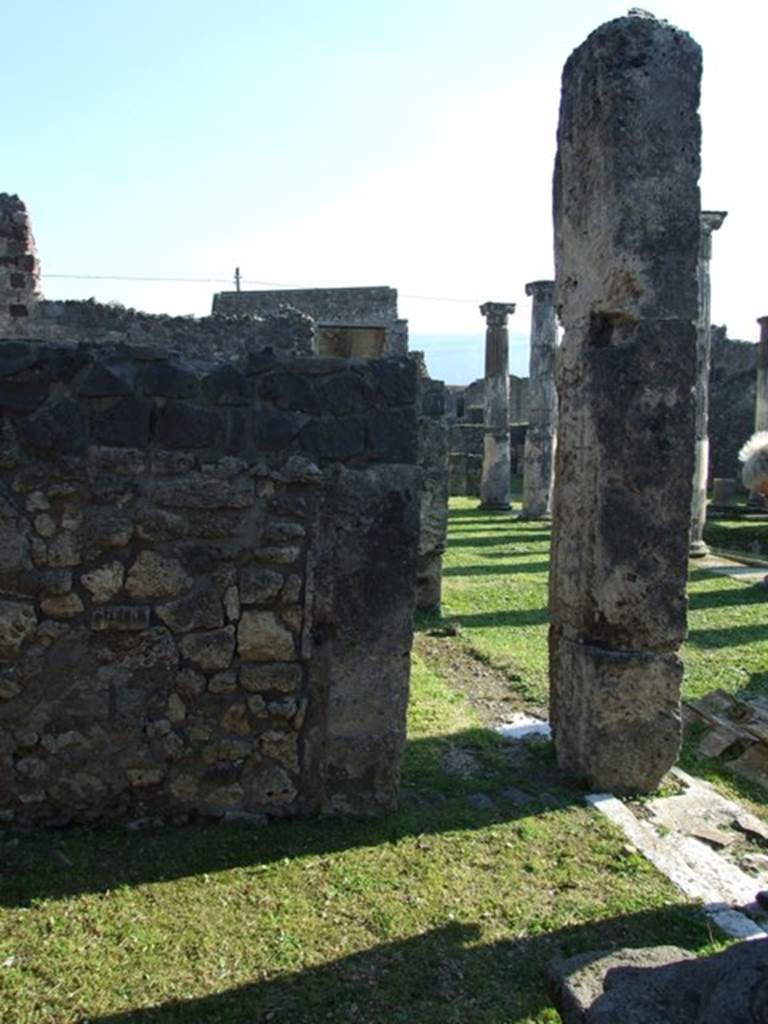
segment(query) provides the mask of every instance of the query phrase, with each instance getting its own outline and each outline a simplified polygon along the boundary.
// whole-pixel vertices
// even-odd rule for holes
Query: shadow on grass
[[[448,566],[443,569],[443,576],[455,577],[485,575],[513,575],[517,573],[546,573],[549,562],[545,559],[539,562],[532,562],[485,565],[481,564],[465,566]],[[503,557],[509,557],[509,553],[504,553]]]
[[[543,920],[535,933],[479,946],[483,927],[472,922],[451,922],[411,938],[380,944],[362,952],[272,980],[261,981],[200,998],[90,1018],[90,1024],[223,1024],[319,1024],[326,1021],[366,1024],[492,1024],[527,1021],[551,1005],[545,989],[545,966],[551,958],[593,951],[669,943],[695,950],[705,948],[708,938],[700,909],[680,904],[652,909],[547,931]]]
[[[119,825],[34,830],[17,834],[13,843],[0,843],[0,905],[25,906],[38,899],[57,899],[83,892],[98,892],[253,865],[395,842],[403,838],[463,829],[474,830],[584,802],[582,790],[558,771],[550,744],[509,744],[491,730],[478,727],[451,735],[408,740],[404,752],[400,809],[378,818],[342,819],[327,816],[276,820],[265,826],[249,827],[202,822],[183,826],[160,826],[132,832]],[[476,768],[453,775],[444,761],[455,750],[470,754]],[[468,798],[483,794],[480,806]],[[519,803],[520,792],[527,794],[525,803]]]
[[[449,539],[448,546],[452,548],[475,547],[479,548],[488,547],[500,547],[506,544],[514,545],[519,544],[525,544],[542,542],[549,539],[549,534],[521,534],[516,532],[500,530],[489,535],[485,530],[482,534],[468,534],[452,535]],[[504,552],[504,558],[514,552]],[[547,553],[542,551],[543,555]]]
[[[728,626],[723,628],[699,629],[692,629],[688,635],[687,644],[706,649],[717,649],[736,646],[741,646],[760,641],[765,641],[768,637],[768,626],[764,623]]]
[[[539,609],[517,609],[472,613],[467,614],[463,613],[453,617],[464,627],[515,627],[531,625],[542,625],[548,623],[549,617],[546,607]]]
[[[689,594],[689,611],[695,611],[739,605],[745,605],[760,604],[768,606],[768,590],[763,586],[741,584],[737,588],[722,590],[693,593]]]

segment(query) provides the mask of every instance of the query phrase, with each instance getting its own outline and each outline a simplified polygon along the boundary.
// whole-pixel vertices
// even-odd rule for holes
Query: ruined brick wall
[[[186,362],[141,348],[5,341],[0,350],[0,823],[60,823],[118,817],[284,815],[319,811],[368,812],[393,806],[403,740],[419,526],[415,367],[408,361],[279,360],[267,353],[252,354],[244,364]]]
[[[313,351],[314,326],[310,318],[294,310],[282,310],[259,317],[248,314],[218,315],[201,318],[150,314],[123,307],[86,300],[48,301],[40,299],[31,305],[27,317],[0,325],[0,335],[67,342],[74,338],[94,344],[125,344],[135,347],[147,347],[180,354],[187,359],[243,360],[250,353],[268,347],[285,356],[311,355]]]
[[[217,293],[213,300],[213,314],[249,314],[261,316],[275,315],[287,306],[300,311],[308,316],[318,325],[325,327],[381,327],[384,331],[382,354],[405,355],[408,350],[408,338],[407,321],[398,318],[396,289],[388,287],[358,287],[354,288],[289,289],[254,291],[232,291]]]
[[[39,268],[28,214],[24,203],[15,195],[0,192],[0,330],[4,330],[26,319],[34,305],[38,289]]]

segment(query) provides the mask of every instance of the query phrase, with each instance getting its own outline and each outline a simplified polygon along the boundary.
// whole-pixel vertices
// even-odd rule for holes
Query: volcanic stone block
[[[702,54],[688,35],[652,17],[630,17],[604,24],[571,56],[564,70],[554,187],[556,289],[565,334],[557,365],[559,416],[550,583],[550,686],[553,735],[559,764],[595,788],[623,792],[652,789],[676,758],[679,747],[679,688],[681,669],[676,652],[685,633],[685,591],[693,472],[699,224],[700,123],[697,115]]]

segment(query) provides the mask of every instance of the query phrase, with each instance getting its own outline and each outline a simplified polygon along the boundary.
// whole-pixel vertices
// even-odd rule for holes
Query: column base
[[[538,514],[521,511],[516,517],[518,520],[525,521],[540,521],[548,523],[552,521],[551,513],[544,513]]]
[[[698,558],[707,556],[710,552],[709,546],[702,540],[692,541],[689,547],[689,558]]]
[[[478,509],[485,511],[490,511],[492,512],[497,511],[502,512],[511,510],[511,503],[490,503],[482,502],[478,505]]]

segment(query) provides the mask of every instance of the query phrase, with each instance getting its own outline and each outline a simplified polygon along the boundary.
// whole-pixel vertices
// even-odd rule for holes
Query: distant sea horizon
[[[430,377],[450,385],[467,385],[484,375],[484,334],[451,334],[411,333],[409,339],[409,350],[423,352]],[[523,377],[528,376],[529,336],[509,331],[509,373]]]

